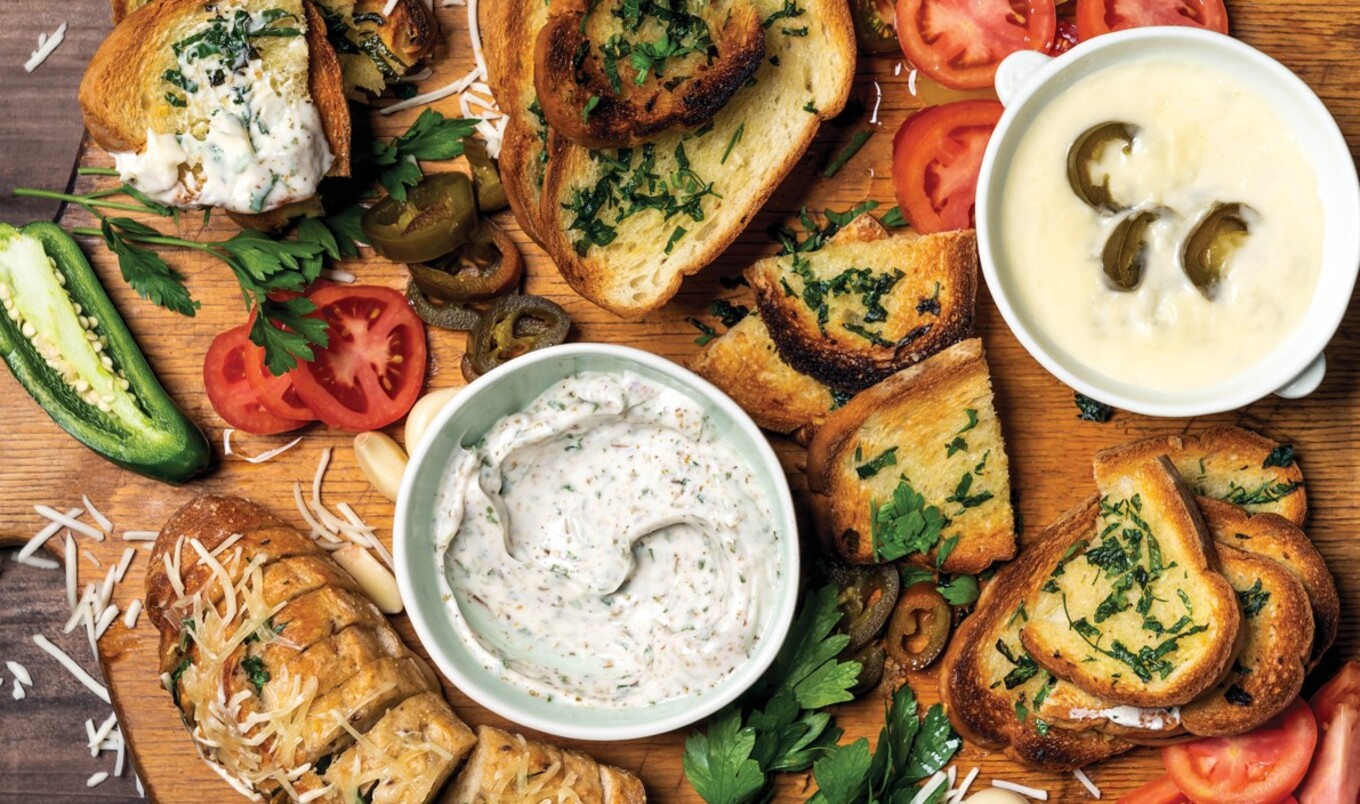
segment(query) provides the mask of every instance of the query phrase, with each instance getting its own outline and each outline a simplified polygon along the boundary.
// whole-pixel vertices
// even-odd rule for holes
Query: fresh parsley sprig
[[[408,188],[417,184],[424,177],[417,161],[437,161],[453,159],[464,154],[464,139],[472,135],[480,120],[473,118],[449,118],[427,107],[407,132],[389,141],[373,140],[369,161],[379,169],[377,179],[392,197],[400,201],[406,201]]]
[[[862,667],[857,663],[838,660],[850,636],[834,633],[842,615],[837,605],[838,589],[830,584],[809,593],[771,669],[747,697],[744,706],[728,709],[712,720],[706,730],[689,735],[682,765],[693,788],[709,804],[745,804],[756,800],[769,785],[769,773],[807,770],[819,756],[834,749],[841,733],[823,707],[853,699],[849,691],[855,685]]]

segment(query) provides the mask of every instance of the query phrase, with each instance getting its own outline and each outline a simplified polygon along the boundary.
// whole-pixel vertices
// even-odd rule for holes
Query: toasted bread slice
[[[944,544],[952,544],[941,568],[951,573],[974,573],[1015,554],[1015,538],[1007,459],[981,341],[973,339],[959,343],[863,392],[828,417],[811,442],[808,453],[808,483],[814,493],[814,507],[840,553],[853,563],[870,563],[896,557],[884,535],[896,527],[886,513],[895,508],[906,518],[903,506],[913,494],[922,496],[919,507],[928,518],[949,520],[940,531],[941,543],[927,554],[908,550],[909,560],[933,567]]]
[[[622,0],[558,0],[537,38],[533,82],[549,125],[573,143],[592,148],[636,146],[676,129],[694,129],[711,120],[757,71],[764,56],[766,38],[759,9],[748,0],[680,6],[664,20]],[[668,46],[664,56],[653,60],[659,37]]]
[[[87,128],[97,143],[114,154],[123,178],[157,200],[179,207],[216,206],[242,214],[259,214],[312,197],[323,175],[349,175],[350,119],[339,62],[326,37],[326,22],[311,4],[300,0],[238,0],[230,5],[205,3],[200,0],[159,0],[132,13],[117,26],[93,56],[81,84],[79,97]],[[221,153],[235,153],[245,141],[243,161],[227,159]],[[228,42],[227,46],[202,47],[208,36]]]
[[[682,279],[711,263],[742,231],[804,154],[822,120],[835,116],[847,101],[853,80],[856,49],[848,5],[842,1],[799,5],[795,16],[787,16],[785,0],[753,0],[762,20],[776,19],[764,32],[766,57],[756,74],[706,125],[694,132],[675,129],[636,149],[596,151],[570,143],[551,148],[540,203],[538,233],[568,283],[586,299],[622,317],[636,319],[664,305],[677,292]],[[541,0],[502,0],[522,15]],[[502,152],[522,145],[507,137]],[[522,162],[524,157],[511,151],[509,162]]]
[[[853,392],[864,389],[954,343],[972,333],[977,279],[976,239],[973,231],[949,232],[922,236],[911,233],[892,235],[871,216],[861,215],[816,252],[775,257],[758,262],[746,272],[763,316],[784,360],[794,369],[831,386]]]
[[[488,79],[502,112],[508,117],[498,164],[503,185],[512,210],[522,229],[541,245],[545,243],[547,224],[541,216],[541,198],[551,153],[563,139],[551,136],[534,85],[535,45],[538,33],[547,23],[551,5],[531,0],[500,0],[484,8],[488,18],[484,33],[484,53],[487,63]]]
[[[1272,513],[1250,514],[1239,507],[1210,498],[1199,497],[1197,503],[1216,541],[1277,561],[1292,573],[1301,583],[1307,595],[1313,621],[1313,637],[1308,669],[1314,668],[1335,639],[1339,626],[1341,610],[1335,581],[1324,560],[1303,531],[1283,517]]]
[[[384,15],[387,0],[312,0],[326,23],[327,38],[337,52],[343,73],[345,92],[360,89],[370,92],[380,92],[392,81],[408,72],[412,66],[431,53],[438,39],[438,24],[430,6],[420,0],[397,0],[389,14]],[[113,20],[116,24],[134,11],[158,0],[111,0]]]
[[[1292,450],[1277,442],[1238,427],[1222,426],[1207,429],[1196,435],[1152,437],[1123,446],[1128,453],[1148,456],[1165,455],[1171,460],[1186,483],[1195,494],[1218,499],[1241,507],[1251,513],[1276,513],[1301,527],[1306,519],[1307,503],[1303,474],[1292,456]]]
[[[1054,728],[1075,731],[1097,731],[1137,745],[1160,745],[1189,734],[1181,720],[1181,707],[1140,707],[1115,705],[1087,692],[1068,682],[1057,681],[1035,711],[1035,715]]]
[[[349,747],[354,741],[351,733],[343,724],[362,734],[372,728],[390,709],[413,696],[437,689],[422,661],[409,652],[400,657],[385,657],[372,662],[355,675],[328,693],[316,696],[308,710],[302,733],[302,742],[291,762],[298,764],[311,762],[339,748]]]
[[[1095,475],[1102,494],[1099,525],[1059,559],[1025,597],[1029,618],[1021,633],[1026,650],[1047,672],[1113,704],[1146,707],[1185,705],[1213,687],[1227,671],[1239,647],[1241,613],[1235,592],[1219,571],[1216,551],[1192,498],[1169,460],[1115,447],[1095,457]]]
[[[805,443],[832,412],[850,398],[793,369],[781,357],[759,312],[753,312],[722,335],[709,342],[691,363],[691,368],[733,398],[761,428],[782,434],[792,434]]]
[[[1061,771],[1082,767],[1129,750],[1133,744],[1095,730],[1073,731],[1051,727],[1030,713],[1055,683],[1024,650],[1019,636],[1028,616],[1024,601],[1030,589],[1041,582],[1072,545],[1088,537],[1099,516],[1098,500],[1093,497],[1064,514],[1015,560],[1004,566],[982,592],[973,614],[963,620],[950,642],[939,671],[939,691],[951,723],[964,738],[992,750],[1003,749],[1009,758],[1029,766]]]

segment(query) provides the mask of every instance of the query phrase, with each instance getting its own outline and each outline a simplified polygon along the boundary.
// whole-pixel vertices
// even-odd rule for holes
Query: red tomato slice
[[[245,351],[245,377],[257,396],[260,404],[269,411],[281,417],[304,421],[313,421],[317,419],[315,415],[298,396],[293,380],[297,373],[298,368],[279,377],[269,373],[264,364],[264,349],[250,342]]]
[[[1202,28],[1224,34],[1228,34],[1228,16],[1223,0],[1078,0],[1076,15],[1077,27],[1081,41],[1113,31],[1152,26],[1182,26]]]
[[[403,294],[384,286],[336,285],[313,292],[310,297],[319,308],[311,315],[328,322],[328,346],[317,350],[313,361],[301,365],[292,381],[302,402],[328,425],[354,431],[366,431],[385,426],[407,414],[419,395],[426,372],[426,346],[424,326],[409,306]]]
[[[221,418],[231,426],[249,433],[265,435],[294,430],[304,425],[305,421],[278,416],[261,404],[258,396],[246,378],[246,349],[255,348],[248,338],[248,326],[242,325],[219,334],[211,344],[204,361],[203,373],[205,389],[210,402]]]
[[[1170,777],[1165,775],[1143,785],[1120,798],[1116,804],[1190,804],[1190,800],[1185,796]]]
[[[1198,804],[1276,804],[1285,800],[1298,785],[1307,771],[1317,742],[1317,723],[1307,703],[1300,697],[1285,711],[1254,731],[1235,737],[1209,738],[1162,749],[1163,763],[1170,776],[1187,797]]]
[[[1053,42],[1056,24],[1056,10],[1054,0],[897,0],[896,25],[899,41],[908,60],[923,73],[944,85],[958,89],[974,89],[992,86],[998,65],[1007,56],[1020,50],[1047,51]]]
[[[1002,104],[994,101],[960,101],[926,109],[909,117],[897,134],[894,142],[893,177],[896,196],[914,228],[921,234],[972,228],[978,175],[988,140],[1003,111]]]
[[[1333,802],[1352,802],[1360,800],[1360,663],[1353,661],[1347,663],[1337,675],[1317,692],[1311,700],[1321,733],[1320,744],[1307,777],[1298,795],[1301,804],[1329,804]]]

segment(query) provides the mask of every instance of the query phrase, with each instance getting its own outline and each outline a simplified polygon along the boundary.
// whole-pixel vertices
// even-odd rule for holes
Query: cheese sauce
[[[278,9],[244,14],[244,4],[218,3],[218,17],[176,44],[178,74],[163,80],[167,102],[182,108],[190,129],[181,133],[147,132],[147,143],[141,152],[114,153],[119,176],[155,200],[178,207],[197,206],[219,207],[238,213],[255,214],[312,196],[334,161],[317,111],[306,86],[307,68],[286,79],[276,71],[268,72],[253,45],[247,52],[252,56],[238,61],[232,51],[184,44],[205,33],[228,41],[265,42],[284,51],[271,56],[282,64],[307,64],[306,20],[277,17]],[[271,35],[263,40],[259,31],[293,31],[290,36]]]
[[[456,628],[487,668],[536,695],[593,705],[620,706],[654,703],[704,692],[723,680],[748,659],[768,625],[782,572],[772,503],[750,466],[720,436],[697,403],[683,393],[636,375],[586,372],[564,380],[540,395],[524,412],[501,418],[476,445],[456,453],[447,472],[436,525],[448,610]]]
[[[1311,302],[1321,266],[1323,215],[1315,170],[1285,124],[1257,90],[1229,74],[1192,61],[1153,57],[1108,67],[1068,86],[1044,108],[1018,143],[1002,195],[1002,275],[1033,332],[1075,363],[1130,386],[1170,392],[1210,387],[1228,380],[1267,358],[1302,319]],[[1104,148],[1092,174],[1098,181],[1108,174],[1110,195],[1123,206],[1160,215],[1149,228],[1142,281],[1133,291],[1116,290],[1103,271],[1102,251],[1122,216],[1098,211],[1077,196],[1068,180],[1068,150],[1083,133],[1106,122],[1128,123],[1138,129],[1129,154],[1117,143]],[[1227,273],[1210,295],[1199,291],[1182,266],[1181,249],[1198,222],[1219,202],[1248,206],[1249,233],[1229,261]]]

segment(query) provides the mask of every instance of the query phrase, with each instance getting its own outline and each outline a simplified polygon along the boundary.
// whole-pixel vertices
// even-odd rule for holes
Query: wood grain
[[[1030,535],[1093,488],[1088,460],[1095,450],[1145,435],[1198,430],[1211,424],[1236,423],[1296,445],[1308,480],[1313,511],[1308,530],[1337,576],[1343,602],[1360,597],[1360,562],[1353,535],[1360,526],[1360,515],[1351,500],[1360,474],[1360,309],[1355,303],[1328,351],[1329,373],[1320,390],[1303,401],[1268,398],[1236,413],[1191,420],[1150,419],[1121,412],[1105,426],[1078,421],[1071,392],[1039,367],[1011,336],[984,290],[978,326],[988,351],[1021,515]],[[0,534],[20,537],[40,527],[31,504],[71,505],[87,492],[121,528],[154,529],[181,503],[202,492],[223,492],[252,497],[301,525],[291,500],[293,481],[309,481],[322,448],[337,450],[324,491],[330,501],[348,501],[388,538],[392,506],[369,489],[354,465],[346,434],[319,428],[309,431],[301,447],[258,467],[221,455],[208,477],[176,490],[105,465],[63,434],[8,376],[0,380],[6,438],[0,440]],[[870,126],[867,117],[846,127],[826,126],[809,153],[744,235],[712,266],[687,282],[673,303],[639,323],[622,322],[576,297],[507,215],[500,217],[522,245],[528,264],[527,291],[550,297],[570,310],[579,340],[629,343],[681,362],[697,350],[689,317],[705,318],[705,306],[718,296],[748,302],[745,289],[726,291],[719,282],[773,250],[764,230],[802,207],[843,209],[869,198],[891,205],[891,134],[917,102],[907,89],[909,71],[890,58],[861,59],[855,93],[872,110],[881,89],[877,135],[833,181],[820,179],[820,169],[856,130]],[[199,761],[157,677],[154,632],[145,620],[135,632],[116,625],[101,645],[103,661],[149,794],[163,803],[228,799],[228,789]],[[170,394],[219,441],[222,425],[204,397],[200,375],[202,357],[213,335],[245,319],[234,282],[224,267],[180,253],[169,256],[205,306],[194,319],[180,318],[140,302],[118,277],[117,266],[99,243],[86,242],[86,249]],[[1314,0],[1286,3],[1231,3],[1236,34],[1283,61],[1317,89],[1337,117],[1354,151],[1360,140],[1360,27],[1353,4]],[[658,801],[697,801],[681,774],[682,732],[637,742],[608,744],[571,743],[605,761],[638,771]],[[1029,772],[968,745],[957,761],[963,771],[979,765],[983,781],[1002,777],[1048,789],[1053,800],[1080,800],[1087,796],[1071,776]],[[1092,776],[1111,798],[1161,772],[1156,752],[1141,750],[1094,768]],[[463,74],[471,66],[462,9],[442,9],[447,50],[429,87]],[[461,334],[431,331],[430,386],[461,386],[457,365],[465,338]],[[871,696],[837,711],[848,738],[876,736],[882,722],[882,701]],[[1339,641],[1314,677],[1327,678],[1344,660],[1360,655],[1360,633],[1346,616]],[[404,270],[370,256],[351,268],[366,282],[403,287]],[[774,440],[796,492],[803,488],[803,451],[789,442]],[[450,688],[450,701],[468,722],[508,725]],[[789,775],[777,782],[780,800],[804,799],[812,786],[807,775]],[[185,216],[184,236],[226,238],[233,229],[217,220],[201,231],[198,216]],[[141,594],[141,558],[114,596],[121,606]],[[927,702],[936,699],[934,673],[914,676],[911,684]],[[117,541],[89,546],[105,561],[116,559],[124,546]],[[409,114],[377,121],[381,132],[401,131],[414,116]],[[240,438],[236,445],[258,451],[282,440]],[[62,220],[69,225],[87,225],[90,215],[72,208]],[[93,149],[81,163],[107,166],[108,156]],[[416,642],[406,618],[396,617],[399,632]],[[816,535],[805,528],[801,538],[814,543]],[[82,564],[82,584],[94,578]],[[82,190],[102,185],[82,179]]]

